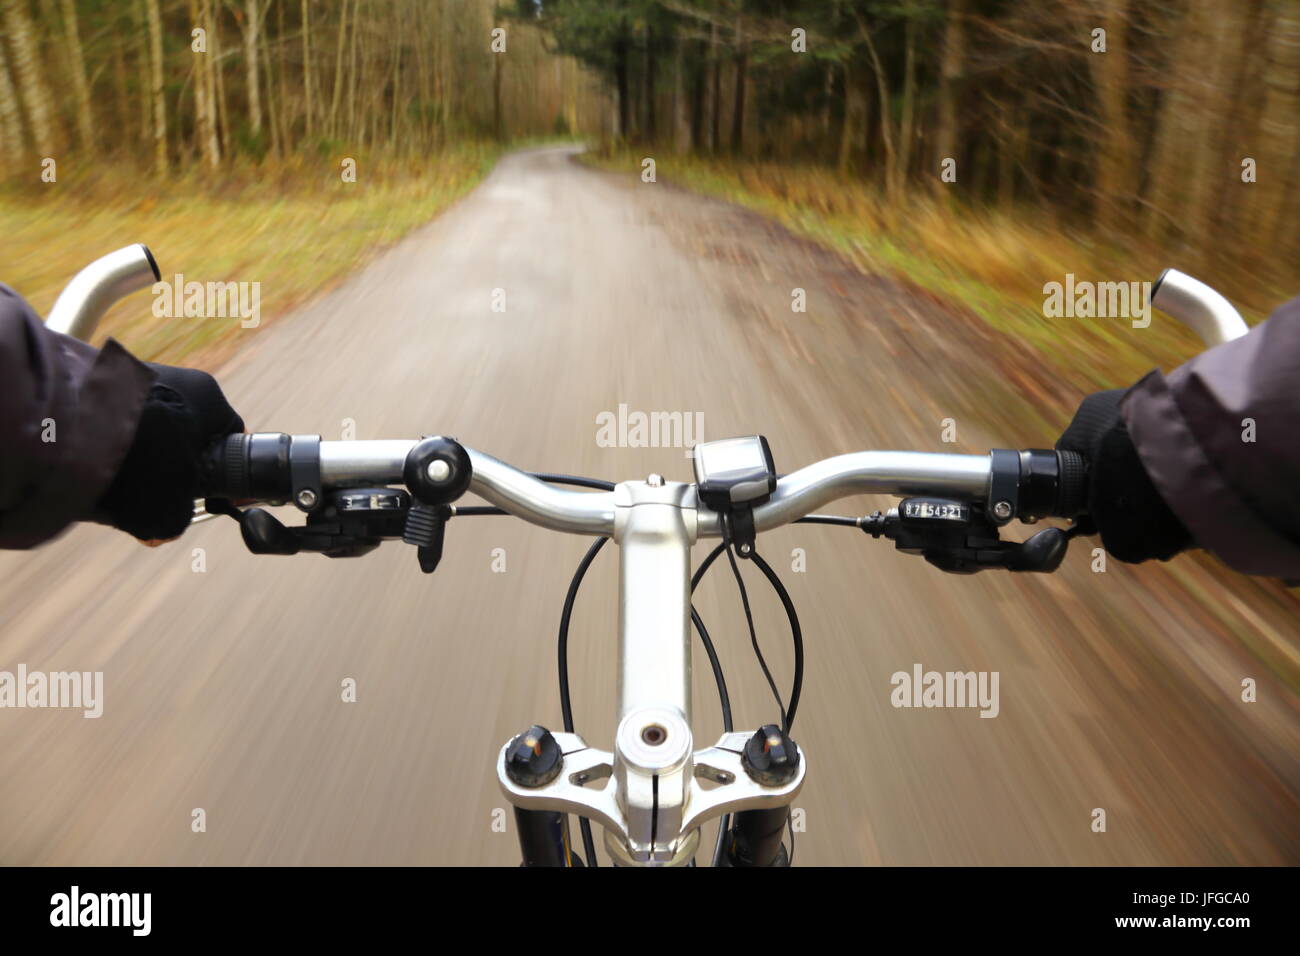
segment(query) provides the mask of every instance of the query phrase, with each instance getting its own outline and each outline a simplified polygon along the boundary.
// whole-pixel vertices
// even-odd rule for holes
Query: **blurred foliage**
[[[165,187],[136,183],[120,168],[96,167],[65,180],[42,196],[9,186],[0,189],[0,261],[6,265],[3,281],[19,290],[44,316],[69,278],[94,258],[134,241],[142,241],[154,252],[165,282],[182,272],[188,281],[260,281],[262,323],[329,288],[338,278],[437,213],[479,181],[498,156],[498,145],[466,142],[421,159],[362,154],[357,157],[357,182],[342,182],[338,165],[299,154],[274,162],[238,161],[216,174],[197,169],[172,174]],[[156,320],[141,293],[119,302],[103,320],[95,341],[112,334],[141,358],[213,368],[240,343],[240,322],[224,318]]]
[[[605,78],[617,105],[614,139],[660,158],[672,153],[681,177],[742,176],[747,196],[778,202],[784,219],[810,218],[882,261],[905,259],[922,274],[930,250],[955,253],[961,268],[1029,303],[1085,250],[1088,265],[1106,271],[1085,277],[1115,281],[1152,279],[1169,264],[1210,282],[1259,314],[1300,288],[1300,4],[1270,0],[1043,0],[1031,4],[990,0],[549,0],[532,18],[551,34],[558,50],[577,57]],[[739,167],[677,160],[686,157],[740,160]]]

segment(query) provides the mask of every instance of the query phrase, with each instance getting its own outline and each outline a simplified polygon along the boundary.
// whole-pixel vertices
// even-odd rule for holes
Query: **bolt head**
[[[652,487],[662,487],[664,484],[664,477],[658,474],[652,473],[647,477],[647,484]]]
[[[1003,500],[995,503],[993,507],[993,512],[996,517],[1001,520],[1010,518],[1012,513],[1012,508],[1009,502]]]
[[[298,505],[303,508],[313,508],[318,499],[316,493],[310,489],[303,488],[297,493],[295,499]]]
[[[658,746],[662,744],[667,740],[668,734],[666,729],[661,725],[657,723],[652,723],[647,725],[642,729],[641,738],[645,743],[651,746]]]

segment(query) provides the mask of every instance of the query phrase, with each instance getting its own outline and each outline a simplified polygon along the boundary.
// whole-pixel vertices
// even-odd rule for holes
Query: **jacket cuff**
[[[1168,506],[1186,526],[1199,547],[1209,550],[1238,572],[1291,579],[1300,578],[1300,549],[1255,513],[1229,485],[1197,441],[1163,375],[1155,369],[1130,389],[1120,408],[1143,466]]]
[[[76,386],[72,421],[58,426],[59,457],[37,492],[6,518],[6,547],[27,548],[50,539],[72,522],[92,519],[95,507],[116,474],[133,441],[146,398],[156,376],[150,368],[130,354],[112,338],[97,353],[89,370]],[[69,339],[55,346],[80,354],[92,351],[76,340]]]

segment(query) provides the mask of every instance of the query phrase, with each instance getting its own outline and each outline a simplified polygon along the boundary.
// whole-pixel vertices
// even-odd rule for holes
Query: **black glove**
[[[191,521],[194,498],[200,493],[201,455],[217,438],[244,430],[244,422],[227,402],[214,377],[198,370],[147,363],[158,375],[147,397],[134,439],[114,480],[100,500],[97,510],[109,524],[142,540],[177,538]]]
[[[1193,544],[1190,534],[1165,503],[1151,481],[1136,451],[1120,413],[1120,401],[1127,390],[1117,389],[1092,394],[1084,399],[1069,426],[1056,443],[1056,448],[1080,452],[1089,461],[1087,513],[1107,552],[1123,562],[1137,563],[1154,558],[1166,560]]]

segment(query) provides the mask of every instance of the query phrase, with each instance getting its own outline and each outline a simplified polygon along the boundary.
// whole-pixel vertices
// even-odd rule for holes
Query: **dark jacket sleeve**
[[[29,305],[8,287],[0,284],[0,548],[28,548],[48,540],[72,522],[88,516],[114,476],[133,439],[141,411],[155,373],[111,339],[102,350],[46,329]]]
[[[1278,308],[1271,317],[1241,338],[1211,348],[1165,376],[1154,370],[1134,386],[1123,399],[1122,412],[1138,454],[1157,489],[1197,542],[1239,572],[1300,580],[1300,301],[1299,297]]]

